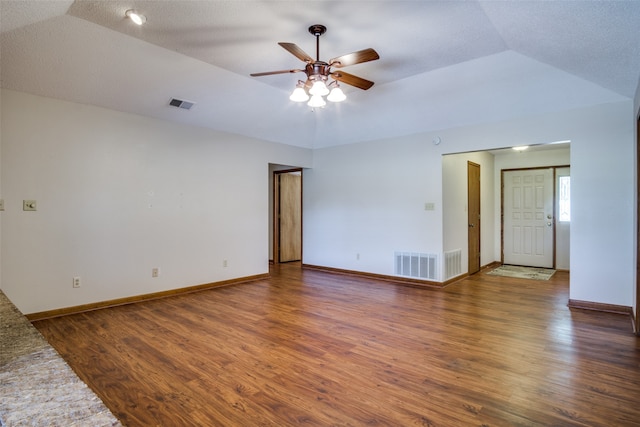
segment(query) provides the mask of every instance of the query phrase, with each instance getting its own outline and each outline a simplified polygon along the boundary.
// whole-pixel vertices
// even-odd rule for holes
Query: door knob
[[[469,224],[470,229],[471,228],[475,227],[475,224]]]

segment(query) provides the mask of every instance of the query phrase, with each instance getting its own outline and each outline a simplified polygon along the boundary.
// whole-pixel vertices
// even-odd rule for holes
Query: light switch
[[[36,211],[37,209],[37,207],[36,200],[23,200],[23,211]]]
[[[435,210],[435,203],[431,202],[426,202],[424,208],[426,211],[431,211]]]

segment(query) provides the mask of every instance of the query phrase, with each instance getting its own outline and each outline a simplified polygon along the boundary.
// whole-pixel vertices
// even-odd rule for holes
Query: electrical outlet
[[[79,288],[81,285],[81,278],[78,276],[74,277],[73,278],[73,288]]]
[[[159,277],[159,269],[157,268],[153,268],[152,271],[152,277],[154,278]]]

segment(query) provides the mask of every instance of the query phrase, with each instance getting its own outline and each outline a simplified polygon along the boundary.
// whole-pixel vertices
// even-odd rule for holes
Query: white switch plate
[[[37,205],[36,200],[23,200],[23,211],[36,211],[37,209]]]
[[[435,210],[435,203],[431,202],[426,202],[424,208],[426,211],[431,211]]]

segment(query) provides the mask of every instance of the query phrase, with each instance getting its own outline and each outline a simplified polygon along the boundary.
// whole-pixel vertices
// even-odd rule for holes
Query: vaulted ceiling
[[[241,1],[218,0],[202,1],[58,1],[0,0],[0,79],[3,88],[194,125],[302,147],[317,148],[521,117],[634,98],[640,77],[640,1],[365,1]],[[307,30],[311,24],[323,24],[329,29],[320,39],[320,57],[324,60],[370,47],[379,52],[380,60],[351,66],[343,70],[375,82],[368,91],[342,85],[348,100],[315,110],[287,99],[302,74],[249,77],[254,72],[300,68],[305,64],[276,43],[290,41],[315,57],[316,40]],[[136,27],[124,14],[129,9],[136,9],[147,17],[146,25]],[[195,107],[189,111],[168,106],[171,97],[195,102]]]

